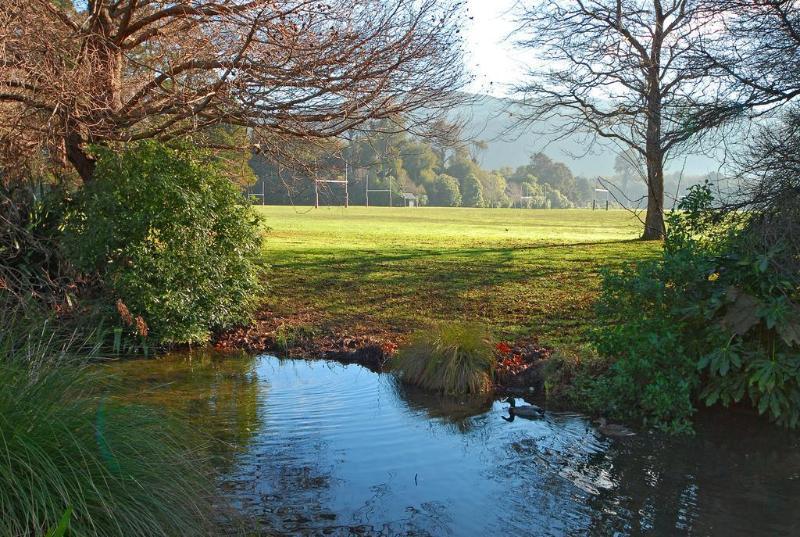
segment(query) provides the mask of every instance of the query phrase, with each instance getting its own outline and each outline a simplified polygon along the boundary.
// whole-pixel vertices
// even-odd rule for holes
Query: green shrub
[[[64,192],[59,188],[31,181],[5,185],[0,180],[0,281],[2,285],[0,296],[4,307],[13,307],[38,302],[53,307],[64,305],[71,306],[75,300],[75,274],[60,248],[61,235],[60,228],[64,204]]]
[[[198,535],[207,530],[211,483],[205,468],[205,459],[190,433],[156,412],[138,406],[118,404],[106,399],[108,379],[95,369],[88,369],[47,325],[21,332],[22,323],[14,323],[4,316],[0,321],[0,487],[0,535],[33,536],[64,534],[63,528],[68,522],[70,536],[151,536]]]
[[[610,363],[606,373],[580,383],[580,397],[596,409],[625,418],[642,419],[646,424],[674,432],[691,430],[690,418],[698,401],[728,404],[746,399],[776,422],[794,427],[800,422],[800,315],[797,282],[789,281],[772,259],[786,251],[782,244],[753,240],[753,224],[759,215],[711,210],[713,199],[709,185],[694,187],[669,219],[669,232],[662,257],[616,273],[605,272],[598,311],[601,327],[592,335],[599,354]]]
[[[416,332],[412,337],[409,345],[399,351],[392,363],[392,368],[401,380],[421,387],[425,389],[450,394],[477,394],[491,391],[495,364],[494,352],[489,333],[485,326],[471,323],[441,324],[429,330]]]
[[[85,273],[97,273],[113,297],[112,303],[119,299],[130,315],[126,323],[131,331],[150,333],[152,338],[161,343],[190,343],[207,341],[210,330],[247,321],[255,306],[258,287],[257,257],[260,246],[259,219],[210,155],[183,147],[170,147],[153,142],[142,142],[117,153],[107,149],[98,150],[98,164],[94,180],[80,191],[65,220],[65,246],[71,260]]]

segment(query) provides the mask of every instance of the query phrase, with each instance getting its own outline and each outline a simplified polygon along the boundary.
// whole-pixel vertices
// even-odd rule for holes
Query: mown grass
[[[598,291],[600,267],[617,266],[654,255],[661,245],[636,241],[642,225],[627,211],[547,210],[353,207],[349,208],[259,207],[270,230],[263,253],[270,266],[268,307],[280,315],[300,310],[316,311],[323,322],[339,326],[367,327],[373,325],[404,332],[440,321],[466,320],[487,323],[500,338],[539,337],[543,343],[557,346],[581,344],[585,330],[592,322],[592,303]]]

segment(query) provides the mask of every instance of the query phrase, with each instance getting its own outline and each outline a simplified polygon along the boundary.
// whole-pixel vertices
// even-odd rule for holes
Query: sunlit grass
[[[272,269],[267,278],[270,286],[268,307],[281,314],[307,309],[319,312],[326,323],[367,327],[377,325],[406,332],[442,320],[482,321],[503,337],[535,336],[552,345],[579,343],[592,320],[592,303],[599,287],[599,270],[604,266],[616,266],[654,255],[661,245],[636,241],[641,232],[641,223],[627,211],[478,209],[425,208],[325,208],[259,207],[270,229],[263,254]]]

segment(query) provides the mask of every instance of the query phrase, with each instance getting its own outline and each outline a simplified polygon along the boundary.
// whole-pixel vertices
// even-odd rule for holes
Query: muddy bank
[[[216,335],[213,342],[217,350],[241,350],[254,354],[270,353],[275,355],[296,358],[312,358],[332,360],[345,364],[356,363],[378,373],[391,368],[391,360],[397,351],[408,339],[411,331],[392,327],[387,327],[363,320],[346,323],[332,323],[313,311],[300,311],[288,316],[278,314],[269,310],[261,310],[252,324],[232,329]],[[500,393],[517,394],[526,394],[533,390],[539,392],[544,383],[544,366],[554,350],[540,344],[536,338],[528,338],[510,342],[500,342],[495,346],[497,359],[496,378],[496,391]]]

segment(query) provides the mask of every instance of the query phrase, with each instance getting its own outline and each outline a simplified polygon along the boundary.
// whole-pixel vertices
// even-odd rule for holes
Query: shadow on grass
[[[551,243],[532,245],[509,246],[500,248],[488,248],[420,249],[405,250],[402,254],[387,255],[381,250],[367,249],[369,248],[350,250],[333,248],[308,250],[301,252],[303,257],[311,256],[332,257],[329,261],[320,263],[315,261],[314,266],[337,264],[341,263],[341,259],[350,256],[354,258],[352,262],[367,266],[377,261],[384,262],[394,262],[433,257],[439,257],[447,255],[476,256],[495,253],[499,254],[530,251],[620,245],[637,245],[646,244],[637,239],[626,239],[615,241],[579,242],[571,243]],[[272,267],[289,268],[303,268],[310,262],[302,259],[294,262],[275,262]],[[297,252],[288,252],[287,256]]]
[[[576,326],[585,325],[591,318],[591,304],[598,289],[600,270],[645,258],[655,250],[637,240],[560,244],[546,244],[477,248],[419,249],[392,252],[388,249],[325,249],[272,253],[270,280],[278,302],[290,307],[301,305],[325,311],[334,317],[359,317],[413,328],[434,319],[468,319],[481,320],[502,330],[547,336],[572,337]]]

